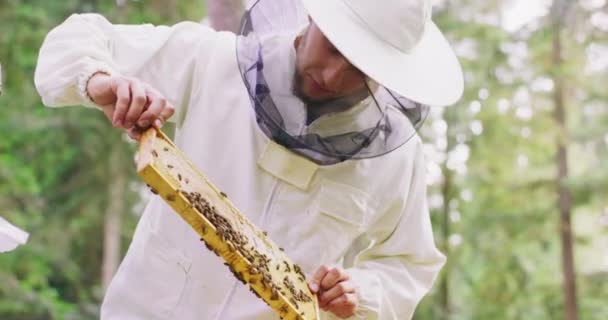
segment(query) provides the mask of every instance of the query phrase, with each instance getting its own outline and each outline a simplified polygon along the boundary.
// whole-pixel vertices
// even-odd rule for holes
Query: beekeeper
[[[173,26],[115,25],[96,14],[73,15],[49,33],[41,49],[34,82],[46,106],[84,105],[102,109],[115,127],[125,129],[135,138],[150,125],[160,127],[166,121],[176,122],[175,142],[197,165],[247,216],[273,239],[307,273],[310,287],[318,295],[323,319],[410,319],[418,303],[429,290],[445,260],[434,244],[426,198],[425,167],[422,144],[416,133],[432,106],[455,104],[463,90],[462,74],[457,58],[431,18],[431,0],[278,0],[257,1],[245,14],[239,34],[216,32],[197,23],[185,22]],[[221,260],[203,247],[192,228],[157,197],[146,206],[127,254],[108,289],[101,310],[101,319],[278,319],[277,315],[232,276]]]

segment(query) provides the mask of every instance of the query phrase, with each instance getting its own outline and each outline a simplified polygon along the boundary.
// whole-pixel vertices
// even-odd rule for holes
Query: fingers
[[[139,141],[141,138],[142,133],[142,129],[139,128],[134,126],[126,130],[127,133],[130,138],[134,140]]]
[[[356,289],[352,281],[344,281],[338,283],[326,291],[321,292],[318,296],[319,302],[319,307],[324,308],[330,304],[334,300],[348,294],[355,293]]]
[[[109,120],[111,122],[113,121],[113,117],[114,111],[115,110],[114,105],[106,105],[101,108],[105,115]]]
[[[343,269],[335,267],[331,267],[333,268],[329,268],[326,274],[321,281],[320,286],[321,290],[328,290],[333,287],[338,283],[344,281],[349,280],[349,276]]]
[[[322,266],[317,269],[317,270],[311,279],[309,285],[310,288],[313,293],[317,293],[319,291],[321,282],[327,273],[328,273],[329,269],[327,266]]]
[[[349,276],[344,269],[336,267],[321,266],[312,277],[309,284],[310,289],[318,295],[319,306],[324,310],[332,313],[341,318],[347,318],[353,316],[358,306],[357,289],[354,283],[351,281]]]
[[[112,122],[113,126],[122,128],[126,127],[124,123],[126,114],[131,103],[131,96],[130,83],[126,79],[118,78],[114,81],[114,85],[112,86],[116,92],[116,102]]]
[[[149,89],[147,93],[148,100],[150,104],[147,109],[140,117],[137,123],[140,127],[146,128],[153,124],[155,127],[159,128],[163,125],[164,121],[171,117],[174,112],[174,108],[163,96],[153,89]]]
[[[319,268],[313,276],[309,284],[310,289],[315,293],[319,292],[321,290],[327,290],[331,288],[339,282],[345,281],[350,279],[349,275],[341,268],[333,267],[329,267],[324,265]]]
[[[127,129],[135,125],[136,121],[141,121],[140,118],[144,110],[145,105],[148,101],[144,87],[141,82],[137,81],[131,81],[130,84],[131,99],[126,116],[125,117],[124,125]],[[148,124],[141,127],[147,127],[151,124],[147,123]]]
[[[174,114],[175,110],[174,106],[172,104],[168,103],[167,103],[161,113],[159,118],[156,120],[155,125],[158,128],[162,127],[163,124]]]
[[[147,128],[153,125],[157,128],[161,128],[165,121],[171,117],[175,111],[174,106],[166,100],[163,95],[138,79],[123,77],[117,77],[112,79],[110,87],[115,92],[116,100],[112,108],[106,107],[103,108],[105,114],[111,121],[114,127],[130,130],[134,126],[141,128]]]
[[[348,318],[354,315],[357,309],[358,305],[358,299],[356,293],[350,293],[341,296],[333,300],[326,305],[325,310],[331,312],[337,316],[341,318]]]

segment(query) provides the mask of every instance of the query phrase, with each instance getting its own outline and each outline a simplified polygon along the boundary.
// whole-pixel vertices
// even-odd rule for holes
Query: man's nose
[[[344,57],[340,56],[329,60],[327,65],[323,72],[323,86],[328,90],[336,92],[340,91],[344,77],[346,72],[350,66],[350,64]]]

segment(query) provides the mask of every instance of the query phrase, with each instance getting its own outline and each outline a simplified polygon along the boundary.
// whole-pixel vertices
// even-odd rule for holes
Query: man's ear
[[[308,23],[310,24],[303,29],[302,29],[296,37],[294,41],[294,48],[296,49],[299,47],[303,37],[307,35],[311,25],[311,23]],[[312,21],[309,15],[309,21],[313,22]]]

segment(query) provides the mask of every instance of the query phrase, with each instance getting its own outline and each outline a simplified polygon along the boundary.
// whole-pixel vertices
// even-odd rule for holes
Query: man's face
[[[365,81],[365,75],[346,60],[342,55],[322,33],[312,20],[305,33],[297,37],[294,43],[296,51],[296,70],[293,86],[294,94],[310,105],[321,104],[355,94],[360,95],[367,92]]]

